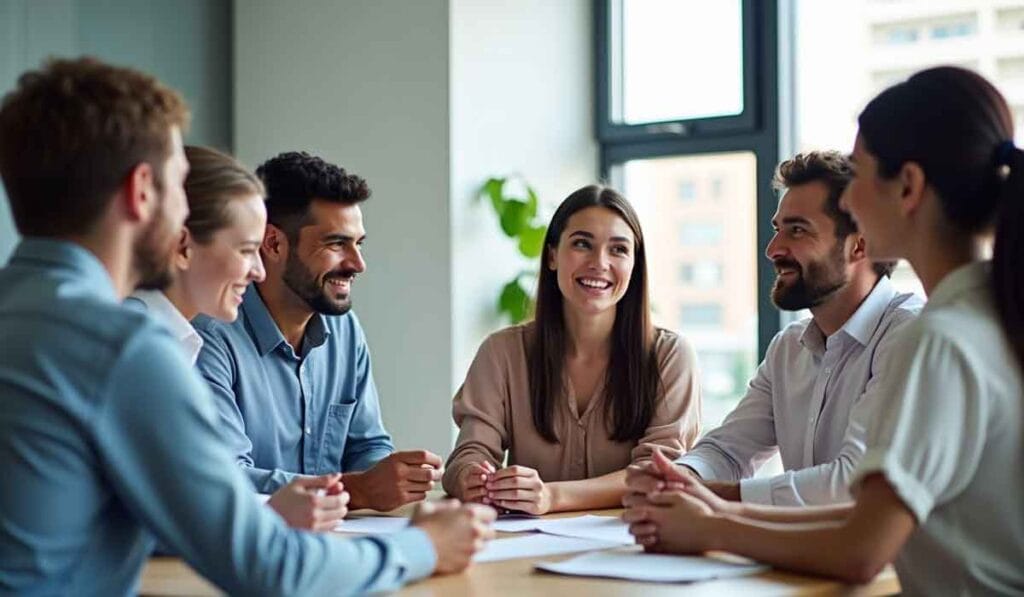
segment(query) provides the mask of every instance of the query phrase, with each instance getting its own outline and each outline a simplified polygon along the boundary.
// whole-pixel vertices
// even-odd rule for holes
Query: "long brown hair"
[[[945,216],[952,227],[966,234],[977,234],[996,227],[991,279],[995,302],[1002,327],[1024,372],[1024,279],[1018,262],[1024,254],[1024,152],[1014,146],[1012,116],[1005,99],[994,86],[981,76],[967,69],[946,66],[925,70],[886,90],[868,104],[859,117],[861,139],[878,163],[879,175],[887,179],[895,176],[906,162],[913,161],[921,167],[929,184],[935,189]]]
[[[661,382],[657,361],[653,348],[653,328],[650,317],[644,240],[637,215],[627,200],[612,188],[592,184],[570,194],[557,209],[547,230],[540,265],[533,334],[528,340],[530,399],[534,425],[542,437],[553,444],[559,441],[553,425],[556,402],[564,393],[564,362],[567,346],[562,294],[558,286],[557,273],[546,266],[550,252],[557,247],[570,217],[577,212],[590,207],[601,207],[615,212],[631,229],[635,239],[634,265],[626,292],[616,307],[616,315],[612,333],[610,358],[605,377],[606,392],[605,415],[610,438],[615,441],[634,441],[642,437],[653,415]]]

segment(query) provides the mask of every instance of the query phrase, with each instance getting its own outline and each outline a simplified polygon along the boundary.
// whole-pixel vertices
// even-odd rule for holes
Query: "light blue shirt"
[[[229,324],[203,315],[192,321],[204,341],[196,366],[212,389],[220,418],[220,430],[236,458],[259,492],[271,494],[298,474],[316,475],[337,472],[364,472],[395,450],[389,435],[384,428],[366,339],[354,312],[341,316],[314,315],[308,323],[298,355],[285,339],[253,284],[246,290],[237,320]]]
[[[166,328],[145,314],[123,307],[104,268],[92,254],[72,243],[25,238],[0,274],[0,469],[0,594],[124,595],[133,593],[155,538],[183,556],[193,568],[230,594],[346,594],[388,590],[432,572],[436,560],[429,538],[418,528],[385,537],[350,540],[292,530],[259,500],[222,442],[211,397]]]

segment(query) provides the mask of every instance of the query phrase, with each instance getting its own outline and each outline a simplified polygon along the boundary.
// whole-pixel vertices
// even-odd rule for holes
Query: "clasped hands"
[[[543,482],[535,469],[517,465],[497,469],[489,462],[475,462],[466,466],[459,474],[457,491],[463,501],[475,502],[534,515],[542,515],[552,510],[554,500],[551,487]]]
[[[690,554],[715,549],[715,538],[709,527],[714,518],[733,513],[736,504],[724,500],[703,484],[689,469],[676,465],[659,451],[655,451],[650,462],[628,467],[626,478],[628,490],[622,501],[626,509],[622,519],[628,523],[636,542],[649,552]]]

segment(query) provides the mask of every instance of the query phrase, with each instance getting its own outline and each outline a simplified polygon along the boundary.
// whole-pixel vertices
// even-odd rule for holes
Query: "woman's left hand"
[[[486,492],[482,502],[495,506],[524,512],[535,515],[541,515],[550,511],[552,507],[552,497],[550,487],[541,480],[537,471],[530,468],[516,465],[499,470],[492,475],[485,485]]]

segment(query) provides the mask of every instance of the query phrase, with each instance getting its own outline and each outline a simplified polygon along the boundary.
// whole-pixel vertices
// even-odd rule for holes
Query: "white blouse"
[[[129,302],[133,299],[141,303],[152,316],[163,323],[180,343],[190,362],[194,365],[203,344],[202,338],[189,322],[166,296],[163,292],[152,290],[137,290],[127,297]]]
[[[896,566],[904,593],[914,595],[1019,594],[1024,587],[1024,376],[996,314],[987,263],[973,263],[948,274],[934,290],[920,317],[905,327],[896,350],[881,371],[883,398],[868,427],[867,450],[854,480],[853,491],[867,475],[881,472],[915,517],[919,525],[898,556]]]

